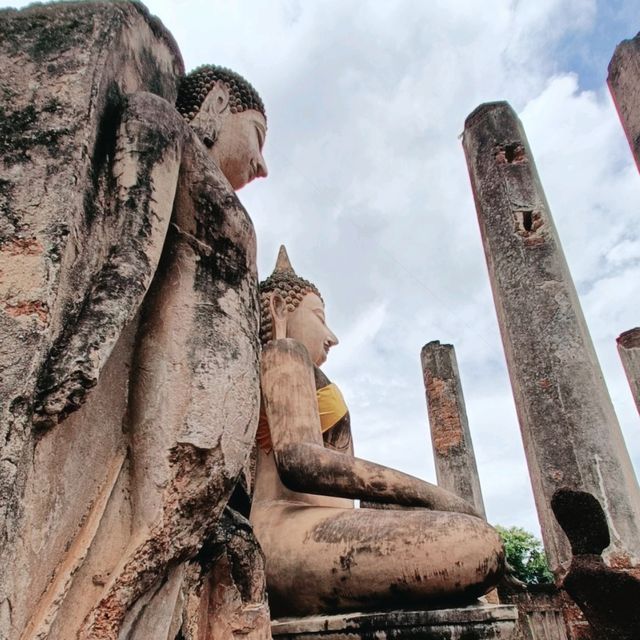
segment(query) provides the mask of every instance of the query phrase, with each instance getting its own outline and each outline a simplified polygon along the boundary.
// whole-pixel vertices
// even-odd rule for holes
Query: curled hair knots
[[[266,118],[264,105],[259,95],[253,86],[244,78],[232,70],[217,65],[202,65],[183,77],[180,82],[176,104],[176,108],[186,121],[191,121],[199,111],[206,97],[216,83],[222,81],[229,91],[229,107],[231,113],[239,113],[243,111],[252,109],[260,112]]]
[[[292,312],[298,307],[306,294],[313,293],[322,299],[320,292],[315,285],[291,272],[276,272],[259,285],[260,289],[260,343],[265,344],[274,338],[270,306],[270,301],[273,294],[278,294],[283,298],[287,311]]]

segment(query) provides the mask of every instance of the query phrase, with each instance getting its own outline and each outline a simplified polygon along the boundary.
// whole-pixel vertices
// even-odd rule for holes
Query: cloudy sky
[[[455,344],[489,521],[509,526],[515,524],[539,531],[460,138],[465,117],[482,102],[508,99],[524,123],[610,391],[636,468],[640,468],[640,422],[614,345],[617,334],[639,324],[640,274],[640,180],[605,84],[607,66],[616,44],[640,30],[638,0],[528,0],[296,1],[147,0],[146,4],[174,34],[189,69],[204,63],[223,64],[245,75],[261,93],[267,108],[269,128],[265,150],[270,175],[239,192],[257,227],[260,277],[270,274],[280,242],[286,244],[297,272],[317,283],[326,299],[328,322],[342,341],[331,353],[325,370],[341,387],[351,409],[357,454],[435,482],[419,356],[422,345],[433,340]]]

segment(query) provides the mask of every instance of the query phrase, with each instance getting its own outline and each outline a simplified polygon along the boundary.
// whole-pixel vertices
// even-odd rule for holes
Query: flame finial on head
[[[285,245],[281,245],[278,254],[275,267],[273,273],[290,273],[295,275],[295,272],[292,266],[287,253]]]

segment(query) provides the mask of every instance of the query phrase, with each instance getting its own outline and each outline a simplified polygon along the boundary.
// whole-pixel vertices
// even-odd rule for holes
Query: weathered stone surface
[[[468,422],[455,351],[452,345],[443,345],[438,341],[432,341],[424,346],[421,352],[421,358],[428,410],[430,428],[438,485],[457,495],[473,505],[478,513],[486,519],[479,478]]]
[[[467,118],[463,140],[494,297],[546,551],[558,579],[572,561],[569,543],[550,510],[551,500],[557,490],[569,488],[590,492],[604,506],[612,533],[612,543],[607,552],[607,561],[618,566],[636,564],[640,550],[640,491],[604,381],[528,144],[519,120],[507,102],[483,104]]]
[[[607,82],[637,165],[640,171],[640,33],[635,38],[623,41],[617,46],[609,66]]]
[[[254,441],[259,401],[255,237],[252,223],[227,180],[190,127],[172,106],[183,64],[171,36],[136,3],[97,3],[56,4],[0,13],[2,89],[6,104],[1,134],[3,215],[0,243],[0,292],[2,435],[0,562],[0,637],[10,640],[37,638],[174,639],[188,598],[188,563],[215,533],[217,522]]]
[[[618,350],[631,390],[637,408],[640,413],[640,327],[636,327],[621,334],[616,340]]]
[[[317,616],[292,620],[275,620],[272,625],[273,638],[280,640],[310,640],[318,638],[325,640],[368,640],[372,639],[383,640],[421,639],[426,640],[488,640],[492,639],[511,640],[514,636],[517,618],[516,607],[508,606],[485,605],[461,608],[424,611],[395,611],[383,613],[359,613],[331,616]]]

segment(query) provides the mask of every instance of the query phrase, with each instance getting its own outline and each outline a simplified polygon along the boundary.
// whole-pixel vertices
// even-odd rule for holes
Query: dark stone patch
[[[174,86],[169,90],[165,85],[165,81],[169,77],[158,68],[157,59],[149,49],[145,47],[141,53],[141,75],[146,81],[146,90],[159,96],[163,96],[170,95],[177,90],[177,82],[173,82]]]
[[[344,555],[339,557],[340,565],[343,571],[350,571],[353,564],[357,564],[354,558],[355,549],[351,549]]]
[[[131,4],[143,17],[149,26],[152,32],[158,39],[163,40],[168,47],[174,57],[178,67],[178,74],[183,75],[185,71],[181,53],[177,44],[173,36],[163,24],[160,19],[150,13],[146,6],[140,0],[131,0]]]
[[[2,102],[8,103],[12,101],[16,96],[17,92],[13,90],[14,89],[3,84],[0,87],[0,91],[2,95]]]
[[[53,98],[48,99],[44,106],[42,107],[42,111],[46,113],[55,113],[62,109],[62,104],[57,98],[53,97]]]
[[[570,541],[573,554],[571,565],[562,585],[582,610],[590,623],[603,638],[615,638],[619,640],[637,640],[640,623],[640,610],[637,605],[640,600],[640,579],[623,570],[607,567],[599,554],[611,543],[606,516],[598,500],[590,493],[563,488],[554,493],[551,504],[555,516]]]
[[[562,586],[569,594],[583,611],[588,621],[603,638],[621,640],[637,640],[640,627],[640,610],[637,605],[640,600],[640,580],[622,570],[617,570],[607,567],[598,555],[585,554],[574,557],[569,572],[565,578]]]
[[[155,165],[162,160],[168,147],[174,144],[181,132],[178,128],[146,126],[138,139],[140,164],[138,172],[136,185],[129,190],[129,197],[126,203],[132,214],[138,216],[143,213],[141,230],[146,238],[151,234],[151,225],[148,207],[152,199],[153,187],[151,175]],[[145,210],[140,213],[140,202],[145,202]]]
[[[84,194],[84,208],[85,222],[89,226],[94,222],[98,214],[98,195],[100,191],[101,183],[105,183],[105,188],[113,194],[116,187],[112,169],[114,160],[118,129],[120,125],[123,110],[126,105],[126,100],[115,83],[111,83],[106,93],[106,102],[98,124],[97,133],[92,154],[90,174],[90,186]]]
[[[28,50],[33,59],[40,62],[54,53],[59,54],[65,51],[81,46],[92,31],[92,25],[91,21],[74,18],[68,20],[56,22],[49,16],[39,15],[32,18],[26,24],[37,33],[36,39]]]
[[[75,3],[73,7],[61,3],[63,7],[56,7],[56,13],[50,10],[38,12],[32,11],[7,11],[0,22],[0,39],[5,47],[12,53],[25,52],[36,62],[41,63],[50,57],[84,45],[93,30],[93,22],[87,15],[88,11],[95,12],[94,8],[83,7],[81,3]]]
[[[203,545],[195,556],[192,561],[200,566],[200,573],[204,576],[209,572],[220,557],[224,551],[224,546],[223,541],[220,540],[216,531],[214,534],[207,537],[204,541]]]
[[[13,210],[13,197],[15,186],[11,181],[0,178],[0,246],[9,240],[11,240],[20,227],[20,218]]]
[[[195,206],[198,213],[196,236],[210,248],[211,252],[201,253],[199,262],[196,286],[209,290],[213,287],[218,290],[218,296],[228,288],[237,288],[248,275],[246,249],[243,245],[228,238],[223,232],[227,216],[233,215],[233,209],[240,208],[244,209],[235,195],[231,195],[221,200],[213,197],[211,193],[202,192],[197,195]]]
[[[61,259],[61,251],[63,246],[63,242],[69,234],[69,226],[66,222],[55,224],[49,227],[48,235],[52,240],[56,238],[57,242],[51,242],[47,252],[48,259],[53,263],[58,263]]]
[[[9,166],[30,161],[31,157],[29,153],[34,147],[45,146],[52,157],[58,153],[58,143],[61,137],[69,134],[70,130],[66,128],[58,129],[49,129],[41,127],[39,120],[39,114],[34,105],[30,104],[23,109],[11,112],[7,111],[4,106],[0,106],[0,152],[5,166]],[[49,113],[58,108],[58,105],[49,101],[44,110]]]
[[[572,490],[568,488],[561,488],[554,493],[551,502],[552,509],[557,520],[569,539],[573,554],[594,554],[599,555],[610,543],[610,537],[606,517],[598,500],[590,493]]]

